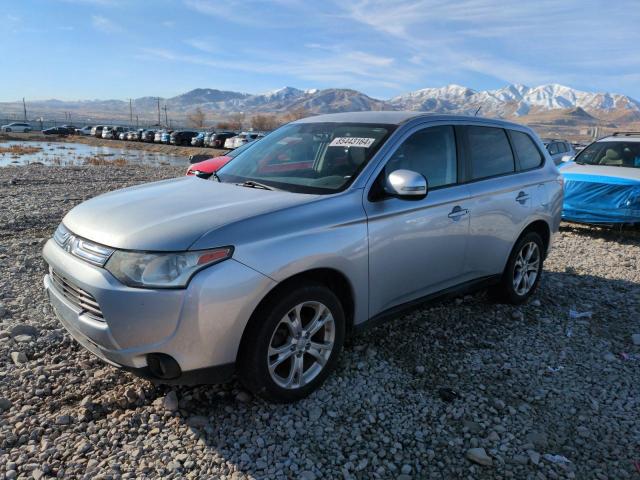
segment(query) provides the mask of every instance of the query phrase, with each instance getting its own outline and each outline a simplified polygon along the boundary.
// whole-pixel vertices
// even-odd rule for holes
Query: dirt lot
[[[35,166],[0,168],[0,384],[0,478],[56,476],[60,478],[296,478],[307,479],[514,478],[639,478],[633,463],[640,460],[640,346],[633,344],[632,334],[640,334],[640,233],[564,226],[545,265],[545,274],[535,299],[520,308],[489,303],[482,293],[422,308],[355,338],[344,352],[339,367],[322,389],[298,404],[274,406],[252,398],[236,383],[212,387],[159,387],[99,362],[74,342],[51,313],[41,285],[45,267],[39,253],[66,211],[81,201],[102,192],[150,180],[182,174],[182,168],[112,167],[47,167]],[[572,319],[571,308],[584,315]]]
[[[81,143],[90,145],[111,147],[114,148],[126,148],[136,150],[142,150],[186,157],[193,155],[206,155],[210,157],[214,157],[223,154],[226,150],[208,148],[186,147],[161,144],[104,139],[88,136],[76,135],[64,136],[44,135],[38,131],[31,133],[0,133],[0,142],[7,140],[36,141]]]

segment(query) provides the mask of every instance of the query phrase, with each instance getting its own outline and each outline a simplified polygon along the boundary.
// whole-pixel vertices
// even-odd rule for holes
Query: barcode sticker
[[[329,145],[331,147],[355,147],[368,148],[374,143],[375,139],[373,138],[351,137],[335,137]]]

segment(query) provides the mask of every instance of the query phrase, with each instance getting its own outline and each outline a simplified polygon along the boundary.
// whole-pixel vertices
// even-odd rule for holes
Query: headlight
[[[200,251],[173,253],[153,253],[116,251],[110,258],[105,267],[110,273],[127,286],[146,288],[184,288],[195,273],[204,268],[232,257],[233,247],[225,247],[217,249]]]

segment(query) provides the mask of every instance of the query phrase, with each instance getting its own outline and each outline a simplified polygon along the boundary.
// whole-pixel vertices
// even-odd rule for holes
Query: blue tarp
[[[632,179],[599,175],[592,175],[563,172],[564,182],[564,200],[562,216],[563,220],[586,223],[601,224],[640,223],[640,181]]]

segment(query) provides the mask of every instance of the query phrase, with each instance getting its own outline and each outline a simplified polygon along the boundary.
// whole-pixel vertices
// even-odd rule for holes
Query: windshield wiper
[[[215,171],[212,173],[212,177],[220,183],[222,183],[221,179],[220,178]]]
[[[246,180],[245,182],[235,184],[237,185],[245,187],[262,189],[267,190],[276,190],[272,187],[252,180]]]

